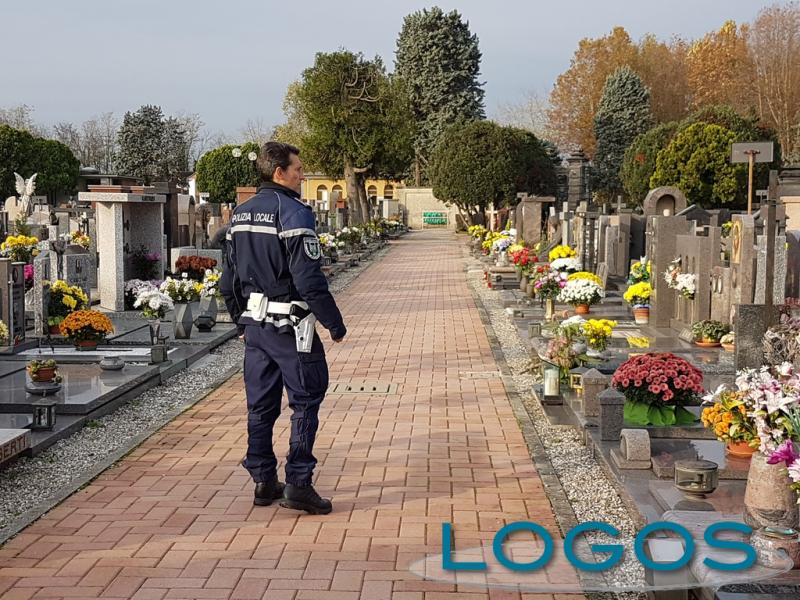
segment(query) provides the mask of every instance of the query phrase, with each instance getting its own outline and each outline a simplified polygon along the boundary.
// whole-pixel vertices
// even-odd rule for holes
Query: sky
[[[529,90],[546,97],[558,75],[567,69],[580,38],[605,36],[616,24],[624,27],[635,41],[649,32],[666,41],[675,35],[692,40],[720,27],[725,20],[752,21],[760,9],[775,3],[758,0],[624,0],[518,1],[488,0],[432,3],[402,0],[388,2],[357,0],[285,2],[246,0],[0,0],[0,16],[8,26],[3,28],[0,108],[26,104],[34,108],[34,121],[49,126],[61,121],[80,122],[107,111],[121,115],[144,104],[159,104],[167,115],[199,113],[208,130],[235,135],[250,118],[272,126],[284,120],[281,105],[288,84],[313,62],[315,53],[343,48],[379,56],[393,70],[396,39],[406,14],[433,6],[459,11],[479,38],[487,115],[491,118],[502,104],[520,102]]]

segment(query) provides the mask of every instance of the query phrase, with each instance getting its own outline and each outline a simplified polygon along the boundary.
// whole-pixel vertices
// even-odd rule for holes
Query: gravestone
[[[604,243],[604,262],[607,266],[607,272],[619,276],[621,276],[627,273],[627,263],[620,265],[616,262],[619,256],[618,247],[621,243],[619,236],[619,227],[615,226],[610,226],[606,228]],[[627,240],[625,240],[623,245],[627,245]]]
[[[673,329],[680,330],[691,326],[693,322],[709,319],[711,311],[711,276],[713,267],[720,264],[721,232],[720,227],[709,227],[707,236],[703,236],[690,234],[677,236],[677,244],[678,254],[681,258],[680,268],[683,273],[691,273],[695,275],[696,292],[693,298],[686,298],[673,291],[675,295],[675,307],[670,325]]]
[[[786,235],[787,246],[786,255],[787,274],[786,278],[785,295],[788,298],[800,298],[800,230],[793,231],[787,230]]]
[[[34,279],[32,291],[33,299],[34,325],[35,335],[39,337],[43,337],[47,335],[49,330],[48,321],[48,314],[50,283],[54,274],[52,271],[52,255],[56,253],[48,251],[43,251],[33,259]]]
[[[531,246],[535,244],[541,240],[543,231],[545,227],[548,213],[548,207],[555,202],[555,198],[551,197],[534,197],[523,194],[518,205],[517,204],[515,222],[518,233],[518,239]]]
[[[686,197],[680,189],[670,186],[664,186],[650,190],[643,203],[643,212],[645,217],[658,216],[663,216],[667,217],[676,215],[687,207],[688,203]]]
[[[746,305],[738,305],[737,316],[734,329],[736,342],[734,359],[736,370],[747,368],[759,369],[764,363],[764,356],[762,340],[768,328],[777,323],[780,317],[779,310],[775,305],[752,304]]]
[[[606,289],[609,270],[607,265],[601,262],[597,265],[596,270],[596,275],[601,279],[602,283],[602,288]]]
[[[0,320],[10,328],[10,324],[13,318],[12,312],[11,289],[12,261],[8,258],[0,258]]]
[[[91,262],[89,254],[81,247],[76,245],[70,245],[66,249],[61,258],[62,264],[62,272],[64,280],[70,285],[80,287],[89,299],[89,303],[91,306],[91,293],[90,278]]]
[[[13,316],[13,326],[8,323],[11,339],[25,340],[25,293],[24,270],[25,263],[21,262],[13,262],[11,265],[11,305]]]
[[[771,255],[769,251],[766,236],[760,234],[757,238],[757,262],[754,300],[754,304],[764,304],[767,300],[766,288],[768,276],[768,270],[772,270],[773,291],[772,302],[776,304],[783,304],[785,300],[785,295],[787,271],[787,254],[786,249],[787,239],[785,235],[776,235]]]
[[[750,215],[733,215],[732,220],[732,225],[729,237],[731,278],[730,278],[732,302],[734,305],[743,304],[750,304],[754,302],[756,263],[756,255],[755,246],[756,238],[754,217]]]
[[[673,217],[655,216],[649,218],[647,236],[647,256],[651,259],[652,269],[652,276],[651,283],[653,287],[650,304],[650,324],[655,327],[669,328],[678,293],[668,287],[663,275],[669,265],[679,254],[677,243],[679,235],[690,233],[693,229],[693,224],[682,217]]]
[[[588,201],[591,197],[591,193],[589,179],[589,160],[582,150],[578,149],[566,158],[568,174],[567,191],[567,211],[574,211],[581,201]]]
[[[730,323],[732,318],[733,300],[731,282],[731,269],[719,266],[712,267],[711,278],[711,303],[710,318],[725,323]]]

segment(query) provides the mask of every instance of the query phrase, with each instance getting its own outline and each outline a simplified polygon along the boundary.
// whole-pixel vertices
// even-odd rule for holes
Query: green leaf
[[[649,413],[650,406],[646,403],[625,401],[623,411],[624,421],[631,424],[643,426],[650,424]]]
[[[676,406],[674,414],[675,414],[676,424],[681,425],[692,424],[697,421],[697,417],[691,412],[681,406]]]

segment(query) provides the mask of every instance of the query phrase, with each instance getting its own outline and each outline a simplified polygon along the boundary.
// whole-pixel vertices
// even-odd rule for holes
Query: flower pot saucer
[[[30,381],[25,384],[25,389],[28,394],[45,397],[55,394],[61,390],[62,384],[53,381],[47,382],[36,382]]]
[[[695,341],[694,340],[694,344],[699,347],[706,348],[720,347],[722,343],[718,342],[717,342]]]

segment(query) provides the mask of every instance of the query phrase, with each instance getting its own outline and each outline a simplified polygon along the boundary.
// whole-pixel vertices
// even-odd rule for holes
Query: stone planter
[[[174,303],[174,321],[173,319],[174,334],[175,339],[190,339],[193,325],[193,316],[191,306],[189,303]]]
[[[649,307],[638,307],[633,309],[634,320],[636,324],[649,324],[649,315],[650,311]]]
[[[766,456],[759,451],[752,455],[744,499],[744,510],[743,514],[744,522],[755,529],[767,526],[782,528],[791,528],[796,529],[798,525],[798,506],[795,492],[791,490],[789,486],[791,482],[786,472],[786,466],[782,463],[771,465],[767,464]]]

